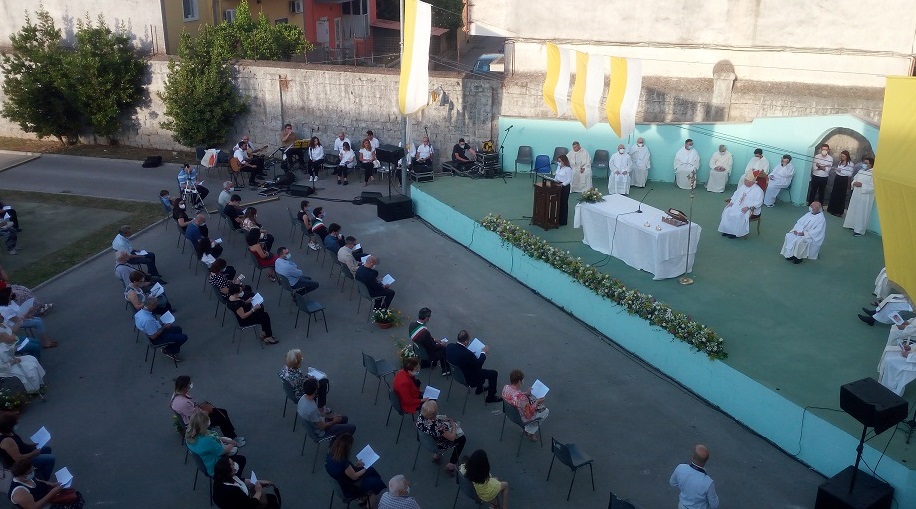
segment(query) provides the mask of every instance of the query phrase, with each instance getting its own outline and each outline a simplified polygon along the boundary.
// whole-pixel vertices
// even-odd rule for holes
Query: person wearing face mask
[[[246,444],[245,438],[238,435],[225,409],[215,407],[207,401],[196,402],[189,392],[194,386],[190,376],[186,375],[180,375],[174,379],[174,391],[170,401],[170,407],[181,419],[185,426],[189,425],[193,415],[199,411],[206,413],[211,422],[211,426],[219,427],[224,437],[234,440],[240,448]]]
[[[682,189],[690,189],[696,186],[696,172],[698,171],[700,159],[698,153],[693,147],[693,139],[687,139],[683,148],[679,149],[675,156],[673,164],[677,186]]]
[[[709,161],[710,173],[706,187],[708,192],[713,192],[720,193],[724,191],[729,179],[733,164],[733,156],[727,149],[725,145],[720,145],[717,152],[713,154]]]
[[[650,158],[651,154],[642,137],[638,137],[635,144],[629,147],[627,151],[633,162],[631,173],[631,186],[640,187],[645,187],[647,180],[649,170],[651,166]]]
[[[874,158],[870,157],[864,158],[866,164],[865,168],[859,171],[852,180],[852,194],[843,225],[844,228],[852,229],[855,236],[861,236],[865,234],[874,204],[875,196],[874,191],[873,170]]]
[[[593,187],[591,162],[591,158],[589,152],[582,148],[578,141],[574,141],[572,145],[572,150],[567,153],[568,164],[572,170],[571,192],[581,193]]]
[[[277,252],[278,258],[275,262],[274,268],[277,275],[286,278],[293,290],[300,294],[305,294],[318,288],[319,284],[303,273],[294,262],[291,261],[292,255],[288,248],[284,247],[280,247]]]
[[[466,143],[464,138],[460,138],[452,150],[452,160],[462,172],[467,171],[473,166],[474,162],[467,153],[469,147]]]
[[[239,443],[227,437],[220,437],[216,432],[209,429],[212,425],[210,418],[207,413],[202,410],[197,410],[192,415],[186,429],[185,440],[187,448],[201,459],[209,476],[213,477],[215,464],[221,457],[226,456],[238,465],[237,475],[241,476],[246,462],[246,457],[237,454]]]
[[[820,203],[815,201],[809,207],[809,211],[796,222],[791,231],[786,234],[781,253],[786,259],[796,264],[802,263],[805,258],[817,259],[826,234],[826,222]]]
[[[259,325],[261,328],[260,338],[265,345],[273,345],[279,342],[273,338],[270,315],[263,308],[263,303],[255,305],[251,305],[251,297],[246,298],[246,293],[240,285],[231,283],[228,288],[229,295],[227,305],[229,309],[236,317],[238,324],[243,327],[254,325]]]
[[[279,509],[281,505],[278,488],[269,480],[258,479],[253,484],[249,479],[243,480],[238,476],[238,466],[229,458],[224,456],[219,458],[214,466],[213,485],[213,503],[220,509]],[[272,487],[275,493],[266,493],[266,489]]]
[[[185,236],[194,248],[196,253],[201,251],[197,247],[203,239],[210,245],[209,252],[214,258],[220,257],[223,251],[221,244],[210,241],[208,231],[206,224],[206,216],[200,212],[188,225],[185,231]]]
[[[827,212],[837,217],[842,217],[846,207],[846,202],[847,196],[851,187],[850,182],[854,172],[854,168],[849,151],[843,150],[840,154],[839,160],[836,167],[834,179],[830,196],[827,206]]]
[[[354,275],[356,281],[365,284],[371,297],[384,297],[384,299],[379,307],[386,310],[390,305],[395,295],[395,291],[390,289],[390,285],[382,284],[379,280],[379,274],[375,267],[379,264],[379,259],[373,255],[369,255],[364,264],[359,266]]]
[[[769,171],[769,163],[767,159],[763,157],[763,153],[762,149],[758,148],[754,150],[754,155],[750,160],[746,166],[745,175],[750,175],[756,178],[761,175],[766,176]]]
[[[829,154],[829,145],[825,143],[819,148],[819,153],[814,156],[812,164],[812,169],[807,200],[809,204],[814,201],[823,202],[827,183],[830,171],[833,165],[833,159]]]
[[[404,475],[399,475],[392,477],[388,484],[388,491],[382,494],[378,505],[378,509],[421,509],[415,498],[409,496],[410,492],[410,484]]]
[[[610,176],[608,184],[608,192],[611,194],[617,194],[628,195],[630,186],[630,176],[632,168],[632,158],[626,154],[625,145],[619,144],[617,148],[617,152],[611,156],[609,164],[610,165],[609,172]]]
[[[180,194],[191,197],[192,204],[197,210],[204,207],[203,200],[208,196],[209,190],[203,186],[199,175],[197,169],[189,164],[185,164],[179,172],[177,178],[180,190]]]
[[[568,224],[568,209],[569,197],[571,190],[571,184],[574,180],[575,171],[571,169],[571,164],[567,156],[561,154],[557,159],[557,169],[554,178],[561,186],[561,190],[560,201],[558,211],[558,225],[563,226]]]
[[[421,383],[418,377],[420,370],[419,362],[418,358],[412,357],[406,357],[402,363],[402,369],[398,371],[393,380],[393,390],[397,396],[403,411],[407,413],[414,414],[427,399],[421,397],[420,387]]]
[[[39,509],[61,507],[60,505],[52,504],[51,500],[63,492],[73,492],[65,507],[83,507],[85,502],[80,492],[64,488],[60,483],[40,480],[35,477],[35,469],[31,459],[26,458],[18,461],[11,466],[12,481],[10,486],[9,497],[12,503],[23,509]]]
[[[54,470],[56,459],[50,446],[46,445],[40,448],[36,445],[25,441],[16,432],[19,426],[19,416],[15,414],[0,415],[0,459],[4,468],[9,469],[17,461],[27,459],[32,461],[36,471],[36,478],[43,480],[49,480]]]
[[[732,239],[746,236],[749,232],[749,220],[751,215],[759,214],[763,201],[764,192],[757,184],[753,175],[745,175],[743,181],[732,195],[722,213],[720,224],[718,230],[724,236]]]
[[[223,184],[223,189],[218,198],[218,202],[220,209],[224,208],[231,201],[231,197],[235,190],[232,181],[225,181]]]
[[[773,169],[773,171],[769,176],[769,181],[768,186],[765,192],[764,201],[764,205],[768,207],[773,207],[780,191],[787,188],[791,185],[795,171],[794,165],[791,163],[792,157],[786,153],[781,160],[781,164]]]

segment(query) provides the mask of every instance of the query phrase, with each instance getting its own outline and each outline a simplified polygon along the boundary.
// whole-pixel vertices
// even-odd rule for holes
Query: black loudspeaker
[[[380,145],[376,150],[376,157],[380,162],[392,164],[396,165],[400,161],[402,160],[405,154],[404,149],[394,145],[387,144],[385,145]]]
[[[856,475],[856,483],[854,489],[850,494],[849,487],[855,469],[852,465],[845,469],[819,486],[815,505],[815,509],[890,509],[894,490],[889,484],[882,482],[863,471],[859,471]]]
[[[866,378],[840,386],[840,406],[847,413],[865,426],[874,428],[875,433],[879,434],[906,419],[908,407],[905,400],[872,378]]]
[[[291,196],[305,197],[309,196],[315,193],[314,187],[300,184],[293,184],[289,186],[289,192]]]
[[[611,492],[609,502],[608,509],[637,509],[632,503],[627,500],[622,500],[616,496],[613,492]]]
[[[388,198],[384,197],[379,199],[377,206],[377,216],[387,222],[395,221],[408,218],[413,217],[412,202],[409,197],[398,196]]]
[[[378,204],[380,199],[382,198],[382,193],[378,192],[371,192],[365,191],[361,193],[361,202],[364,204]]]
[[[148,156],[142,164],[142,168],[149,168],[161,166],[162,162],[162,156]]]

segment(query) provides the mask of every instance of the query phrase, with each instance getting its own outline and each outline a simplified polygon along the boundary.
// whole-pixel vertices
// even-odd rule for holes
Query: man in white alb
[[[796,222],[791,231],[786,234],[781,253],[785,258],[799,265],[805,258],[816,259],[826,234],[826,221],[822,212],[821,203],[814,201],[809,207],[809,211]]]
[[[762,149],[758,148],[754,150],[754,157],[751,158],[746,167],[745,171],[745,175],[752,174],[755,178],[759,176],[766,176],[769,171],[769,164],[768,160],[764,158]]]
[[[794,177],[795,169],[791,162],[792,158],[788,153],[782,157],[780,166],[775,167],[770,175],[767,189],[764,198],[764,205],[768,207],[773,207],[780,191],[790,186]]]
[[[720,193],[724,191],[729,179],[733,164],[733,156],[727,149],[725,145],[720,145],[717,152],[712,155],[709,164],[711,170],[706,187],[707,191]]]
[[[609,194],[619,194],[626,195],[629,193],[630,181],[630,176],[632,165],[632,160],[630,156],[626,154],[625,145],[619,144],[616,151],[611,157],[609,163],[609,177],[608,188]]]
[[[898,324],[891,325],[887,343],[878,366],[879,382],[902,397],[907,384],[916,379],[916,320],[911,318]]]
[[[645,187],[647,180],[649,170],[651,167],[650,158],[651,154],[642,137],[638,137],[634,145],[631,145],[627,151],[633,162],[630,174],[630,185],[637,187]]]
[[[572,149],[567,155],[572,171],[571,192],[576,192],[581,193],[593,187],[592,180],[591,158],[589,152],[582,148],[578,141],[574,141],[572,145]]]
[[[698,153],[693,147],[693,139],[687,139],[683,148],[679,149],[675,156],[673,164],[677,186],[682,189],[690,189],[696,186],[696,173],[699,167],[700,159]]]
[[[673,472],[668,483],[679,490],[679,509],[715,509],[719,507],[719,498],[716,492],[714,482],[704,469],[709,457],[709,452],[706,446],[700,444],[695,446],[690,464],[679,464]]]
[[[863,307],[862,310],[866,315],[861,314],[857,315],[859,319],[870,326],[872,326],[877,322],[888,324],[895,323],[894,316],[902,312],[909,312],[913,311],[913,307],[905,295],[901,294],[890,294],[877,305],[876,309],[872,310]]]
[[[844,221],[843,227],[852,229],[855,236],[861,236],[865,234],[867,229],[870,217],[875,202],[873,172],[872,167],[875,159],[869,157],[864,158],[866,165],[862,170],[860,170],[852,180],[851,186],[853,191]]]
[[[334,150],[340,155],[343,150],[343,144],[346,143],[352,147],[350,140],[346,135],[344,131],[340,131],[335,139],[334,144]]]
[[[749,217],[754,214],[759,214],[763,199],[763,192],[752,175],[750,179],[746,174],[742,183],[732,195],[722,213],[720,224],[718,230],[724,236],[732,239],[745,236],[749,233]]]

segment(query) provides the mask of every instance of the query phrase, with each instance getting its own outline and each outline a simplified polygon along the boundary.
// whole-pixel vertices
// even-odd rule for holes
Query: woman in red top
[[[420,371],[418,359],[413,357],[404,358],[403,365],[403,369],[396,374],[393,381],[393,389],[399,400],[402,410],[407,413],[414,414],[427,399],[421,399],[421,393],[419,389],[420,382],[417,376]]]

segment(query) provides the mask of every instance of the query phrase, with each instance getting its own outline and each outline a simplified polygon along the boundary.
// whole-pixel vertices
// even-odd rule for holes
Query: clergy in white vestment
[[[609,163],[609,176],[608,189],[610,194],[619,194],[626,195],[629,193],[632,163],[631,157],[626,154],[626,150],[624,144],[618,144],[618,150],[611,157]]]
[[[891,326],[888,341],[878,365],[879,381],[880,383],[900,396],[902,396],[907,384],[916,379],[916,350],[913,345],[916,341],[916,320],[910,319],[900,324]]]
[[[812,202],[807,213],[798,220],[790,232],[785,235],[785,240],[781,252],[784,257],[796,264],[802,263],[805,258],[816,259],[826,234],[826,221],[822,212],[822,208],[820,202]]]
[[[861,236],[865,234],[874,204],[875,196],[874,192],[873,169],[874,159],[869,157],[865,159],[866,167],[859,171],[853,179],[851,185],[853,190],[848,209],[847,209],[843,227],[852,229],[855,236]]]
[[[875,288],[873,292],[877,297],[879,302],[887,297],[890,293],[890,287],[887,275],[886,267],[883,267],[875,279]]]
[[[773,207],[780,191],[790,186],[794,177],[795,169],[791,162],[792,157],[786,153],[781,160],[781,164],[773,169],[769,176],[768,186],[765,192],[764,201],[764,205],[768,207]]]
[[[738,187],[723,210],[718,230],[722,235],[733,239],[747,235],[749,231],[749,220],[751,215],[759,214],[763,199],[763,191],[756,183],[756,179],[744,177],[743,184]]]
[[[582,148],[578,141],[572,143],[572,150],[567,154],[572,172],[571,192],[576,192],[581,193],[593,187],[592,180],[591,158],[589,152]]]
[[[733,159],[732,155],[727,149],[725,145],[720,145],[718,151],[714,153],[709,162],[710,173],[706,188],[710,192],[715,192],[720,193],[724,191],[729,179],[733,164]]]
[[[874,311],[866,308],[861,308],[867,315],[858,315],[860,320],[871,326],[878,322],[886,324],[893,324],[901,312],[909,312],[913,311],[912,305],[904,294],[891,294],[881,301]]]
[[[637,139],[635,144],[630,146],[627,151],[633,162],[630,173],[630,185],[637,187],[645,187],[647,180],[649,169],[651,168],[650,157],[650,152],[642,137]]]
[[[765,176],[769,171],[769,163],[767,159],[763,157],[763,153],[762,149],[758,148],[754,150],[754,155],[747,164],[745,170],[745,175],[749,174],[753,174],[755,178],[762,173]]]
[[[683,148],[679,149],[675,156],[673,165],[675,174],[675,181],[678,187],[685,189],[690,189],[696,186],[696,173],[699,167],[700,161],[698,153],[693,147],[693,139],[687,139]]]

